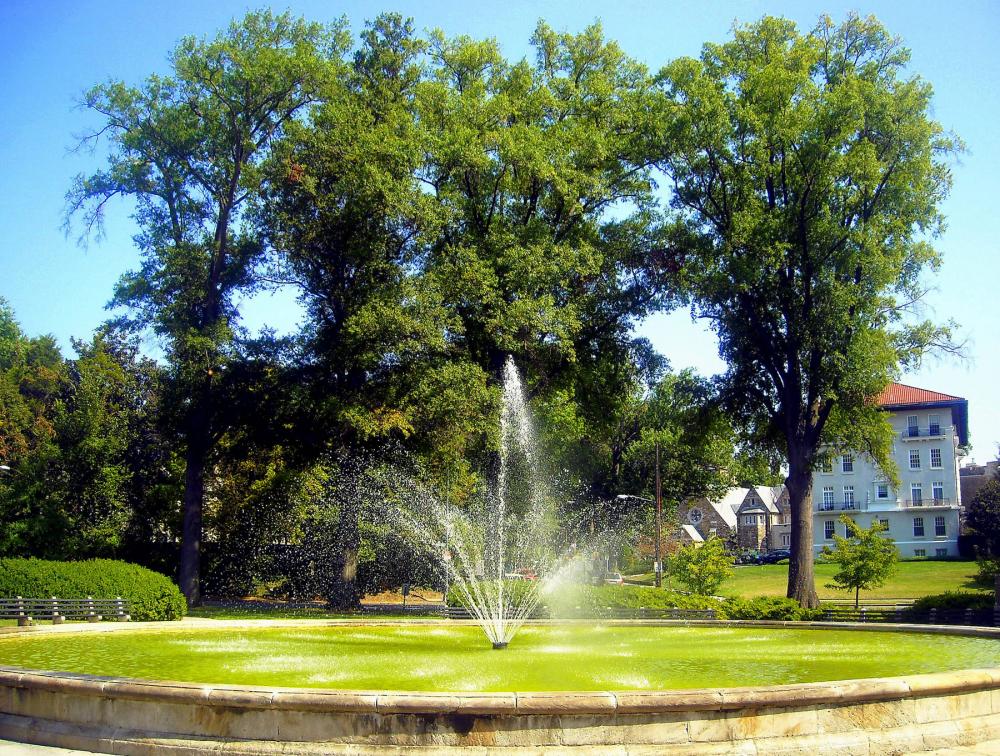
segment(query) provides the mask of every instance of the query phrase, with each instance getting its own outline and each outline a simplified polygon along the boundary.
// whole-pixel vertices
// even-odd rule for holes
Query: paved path
[[[89,751],[71,750],[53,747],[23,744],[5,740],[0,740],[0,756],[112,756]],[[1000,740],[992,740],[972,746],[961,746],[936,750],[929,752],[914,752],[904,756],[915,756],[919,753],[923,756],[997,756],[1000,752]]]

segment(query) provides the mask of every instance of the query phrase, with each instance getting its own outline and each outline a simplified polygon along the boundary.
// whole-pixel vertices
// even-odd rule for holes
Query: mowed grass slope
[[[978,568],[974,561],[914,561],[899,563],[896,573],[883,587],[860,593],[863,600],[895,598],[911,599],[952,591],[970,591],[985,592],[984,588],[973,583]],[[721,586],[719,594],[728,597],[784,596],[786,592],[788,568],[787,564],[773,565],[751,565],[734,567],[735,575]],[[818,562],[815,566],[815,580],[817,592],[821,600],[853,598],[853,594],[826,587],[837,570],[837,565]],[[652,583],[652,575],[639,576],[645,582]],[[676,580],[670,580],[671,586],[677,588],[681,587]]]

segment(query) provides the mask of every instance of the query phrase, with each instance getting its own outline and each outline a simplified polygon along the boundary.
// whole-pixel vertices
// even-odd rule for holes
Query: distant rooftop
[[[965,400],[961,397],[893,382],[888,385],[878,397],[879,405],[885,407],[894,407],[916,405],[950,404],[959,401]]]
[[[968,403],[965,398],[921,388],[893,382],[888,385],[881,393],[877,399],[879,406],[888,410],[925,407],[929,408],[950,406],[953,411],[953,416],[960,444],[965,447],[968,443]]]

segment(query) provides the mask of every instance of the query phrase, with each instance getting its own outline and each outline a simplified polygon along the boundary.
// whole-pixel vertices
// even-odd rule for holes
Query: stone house
[[[679,507],[678,516],[681,523],[676,536],[683,542],[699,542],[714,536],[722,538],[734,549],[770,550],[787,547],[791,521],[787,493],[784,486],[759,486],[750,488],[738,487],[730,489],[723,496],[713,500],[704,497],[687,501]]]

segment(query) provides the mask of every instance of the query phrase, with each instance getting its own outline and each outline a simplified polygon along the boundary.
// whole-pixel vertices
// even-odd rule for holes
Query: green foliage
[[[941,259],[929,242],[943,226],[940,206],[950,190],[951,176],[947,161],[962,145],[931,119],[931,86],[905,70],[910,54],[876,19],[850,16],[839,26],[824,17],[813,31],[802,34],[790,20],[771,17],[735,29],[730,43],[705,45],[700,59],[680,58],[663,69],[659,80],[672,106],[662,166],[674,181],[675,224],[671,234],[674,254],[689,263],[676,281],[690,291],[696,313],[713,323],[728,370],[722,383],[728,404],[756,439],[786,456],[792,513],[808,510],[811,474],[823,444],[867,451],[891,476],[890,433],[884,416],[871,401],[904,363],[915,363],[929,347],[951,348],[950,325],[938,326],[912,318],[926,288],[920,275],[937,268]],[[799,544],[789,575],[789,595],[814,606],[810,517],[793,516],[792,544]]]
[[[978,571],[975,577],[975,582],[984,587],[991,589],[995,588],[997,576],[1000,576],[1000,558],[980,557],[977,560]]]
[[[930,609],[951,610],[969,609],[978,610],[987,610],[994,607],[994,597],[989,594],[958,591],[949,591],[942,594],[930,595],[919,598],[906,610],[906,614],[916,616],[925,615]]]
[[[713,595],[725,581],[733,576],[733,557],[726,550],[725,544],[721,539],[714,537],[700,544],[690,544],[680,547],[671,558],[669,567],[671,575],[676,578],[692,592],[702,595]]]
[[[833,577],[834,584],[826,586],[848,591],[855,590],[855,607],[858,606],[860,590],[881,587],[897,569],[899,556],[893,540],[881,535],[887,528],[876,519],[868,529],[863,529],[850,517],[842,515],[839,521],[847,527],[851,537],[847,538],[834,534],[835,547],[831,549],[827,546],[823,546],[822,555],[825,560],[836,564],[840,567]]]
[[[966,510],[966,523],[969,528],[982,539],[986,550],[986,554],[993,557],[1000,557],[1000,479],[994,478],[981,487],[968,503]]]
[[[811,621],[822,619],[824,612],[820,609],[813,609],[803,608],[797,601],[785,597],[762,596],[753,598],[728,598],[723,605],[722,610],[725,618],[741,620]]]
[[[597,585],[567,583],[558,585],[550,593],[542,595],[540,603],[550,608],[552,616],[600,616],[608,610],[621,609],[720,609],[722,602],[706,596],[692,595],[645,586],[625,585]],[[506,583],[515,597],[533,588],[528,581],[516,580]],[[446,599],[449,606],[462,606],[461,592],[452,585]]]
[[[46,598],[52,596],[60,598],[83,598],[88,596],[105,599],[120,597],[129,600],[131,619],[139,621],[178,620],[186,614],[186,604],[176,585],[168,577],[139,566],[119,561],[98,559],[78,562],[62,562],[33,559],[0,559],[0,597]]]

